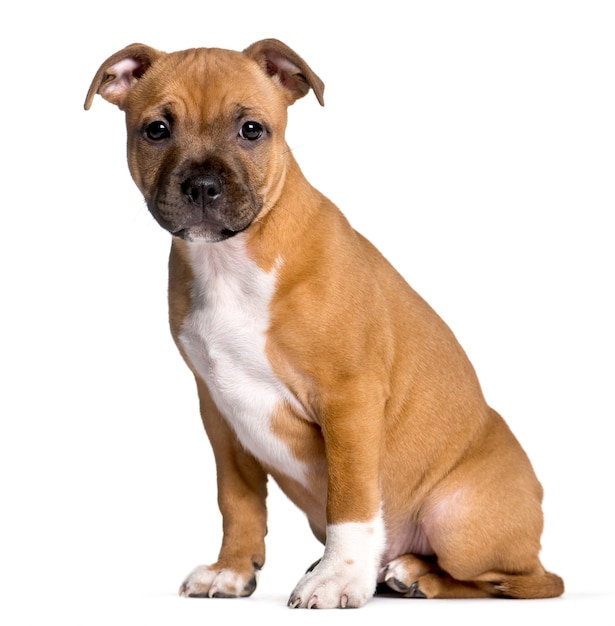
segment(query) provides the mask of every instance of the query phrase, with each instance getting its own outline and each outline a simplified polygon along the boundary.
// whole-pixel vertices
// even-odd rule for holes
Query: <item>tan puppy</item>
[[[178,347],[196,379],[203,421],[215,455],[224,534],[217,562],[195,568],[179,589],[184,596],[247,596],[255,590],[257,573],[265,562],[266,484],[269,474],[305,513],[312,531],[325,546],[323,558],[298,582],[288,601],[291,607],[358,607],[367,602],[380,582],[405,596],[435,598],[484,597],[543,598],[563,593],[561,578],[545,571],[539,560],[543,492],[526,455],[500,416],[485,403],[474,369],[449,329],[367,240],[354,231],[337,208],[306,181],[284,140],[288,106],[312,89],[322,105],[324,84],[298,55],[277,40],[263,40],[240,52],[217,49],[195,49],[167,54],[138,43],[107,58],[95,76],[84,106],[88,109],[96,93],[126,112],[129,168],[155,219],[173,235],[169,271],[170,326]]]

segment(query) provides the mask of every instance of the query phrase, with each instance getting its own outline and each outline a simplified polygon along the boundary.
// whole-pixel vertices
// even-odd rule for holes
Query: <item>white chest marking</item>
[[[197,372],[207,384],[215,404],[235,431],[242,445],[260,461],[306,485],[306,467],[293,456],[287,446],[271,431],[271,418],[276,408],[283,402],[296,404],[296,400],[279,380],[272,369],[265,352],[266,334],[269,324],[269,305],[275,289],[276,270],[266,273],[247,257],[242,237],[238,235],[221,243],[189,243],[194,278],[191,308],[180,333],[180,342]]]

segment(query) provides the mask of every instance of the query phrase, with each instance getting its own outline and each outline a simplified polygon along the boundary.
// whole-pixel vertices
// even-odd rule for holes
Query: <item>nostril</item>
[[[203,206],[213,202],[222,194],[222,185],[220,180],[217,176],[211,175],[203,175],[188,179],[182,183],[182,191],[193,203],[203,205]]]

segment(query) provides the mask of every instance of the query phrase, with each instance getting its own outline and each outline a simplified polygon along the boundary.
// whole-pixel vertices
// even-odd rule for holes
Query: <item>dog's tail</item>
[[[502,577],[500,581],[491,583],[491,594],[495,596],[505,598],[528,599],[553,598],[560,596],[564,593],[564,583],[562,579],[554,573],[546,572],[534,575],[506,575]]]

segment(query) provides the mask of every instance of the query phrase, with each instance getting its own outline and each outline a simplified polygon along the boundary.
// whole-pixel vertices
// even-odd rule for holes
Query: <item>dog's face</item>
[[[102,66],[92,84],[86,109],[96,91],[125,111],[128,137],[128,161],[131,174],[144,196],[150,211],[159,224],[175,236],[190,240],[220,241],[246,229],[275,203],[283,184],[287,149],[284,137],[288,105],[313,87],[322,104],[322,83],[294,53],[275,40],[266,40],[252,46],[242,53],[227,50],[200,48],[167,54],[136,44],[117,53]]]
[[[146,73],[131,94],[126,106],[130,170],[156,220],[174,235],[188,239],[221,240],[244,230],[266,209],[266,200],[278,184],[283,156],[286,104],[257,65],[238,53],[216,50],[192,50],[167,56],[160,60],[152,71]]]

